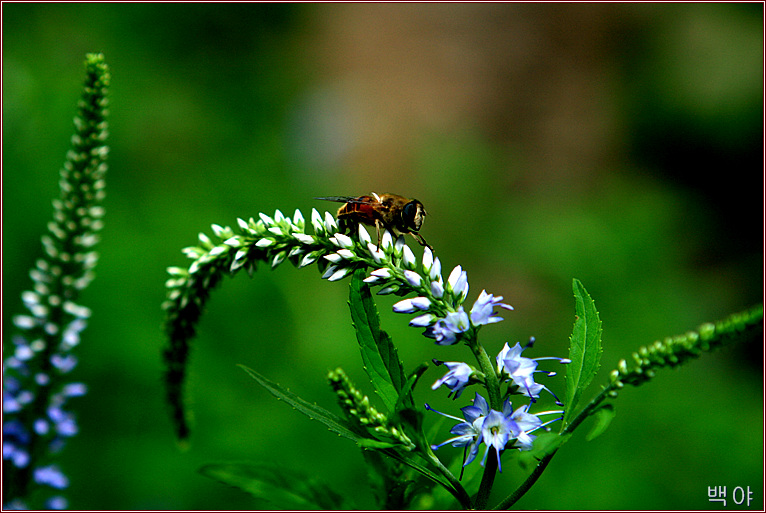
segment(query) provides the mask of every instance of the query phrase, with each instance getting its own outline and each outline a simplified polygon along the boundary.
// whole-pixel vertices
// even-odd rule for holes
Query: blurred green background
[[[70,479],[69,504],[78,509],[246,509],[256,506],[249,496],[197,474],[201,464],[225,461],[275,461],[319,476],[365,509],[375,505],[363,485],[363,460],[354,446],[275,400],[234,365],[248,365],[305,398],[338,411],[324,376],[340,364],[361,387],[367,387],[346,305],[348,282],[322,282],[314,269],[281,268],[228,280],[213,294],[194,345],[188,387],[196,418],[190,450],[177,450],[163,400],[161,356],[165,267],[188,263],[179,251],[213,223],[226,224],[264,212],[336,208],[312,197],[392,192],[422,200],[429,214],[422,231],[448,271],[458,263],[468,271],[472,302],[483,287],[515,306],[504,322],[481,332],[489,353],[534,335],[538,341],[531,356],[566,355],[573,318],[572,277],[582,280],[601,312],[605,350],[598,382],[637,347],[751,306],[763,297],[763,4],[415,4],[3,4],[3,342],[12,334],[11,316],[21,311],[20,292],[30,287],[27,271],[37,257],[70,135],[87,52],[103,52],[112,72],[108,193],[97,278],[80,300],[94,312],[81,344],[75,378],[88,383],[90,394],[76,401],[81,431],[61,456]],[[750,509],[763,508],[763,347],[758,339],[661,373],[642,389],[626,389],[616,402],[617,415],[607,433],[587,444],[579,431],[517,507],[531,509],[709,509],[707,486],[750,487],[756,491]],[[377,304],[408,371],[428,359],[466,360],[466,347],[437,347],[389,309],[395,298],[381,297]],[[428,387],[443,371],[431,368],[417,391],[417,399],[456,412],[471,396],[453,402]],[[515,488],[523,472],[508,463],[496,483],[496,502]],[[563,373],[544,382],[562,395]],[[436,441],[449,437],[445,422]]]

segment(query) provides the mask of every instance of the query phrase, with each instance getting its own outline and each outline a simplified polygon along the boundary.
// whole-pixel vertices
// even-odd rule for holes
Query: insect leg
[[[433,251],[433,247],[428,244],[427,243],[423,237],[418,233],[414,232],[409,232],[422,246],[427,247],[432,251]]]
[[[381,239],[380,228],[380,224],[381,224],[380,220],[376,219],[375,222],[377,236],[378,242],[377,249],[379,252],[380,248]]]

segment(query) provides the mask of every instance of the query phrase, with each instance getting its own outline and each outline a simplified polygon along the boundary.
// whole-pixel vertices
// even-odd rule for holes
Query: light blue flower
[[[414,318],[409,322],[409,326],[414,327],[426,327],[430,325],[436,318],[433,314],[428,313],[421,315]]]
[[[516,439],[513,446],[522,450],[530,450],[535,436],[529,434],[533,431],[543,426],[543,421],[537,416],[541,414],[532,414],[528,413],[529,405],[523,405],[511,413],[511,404],[507,399],[504,405],[504,413],[513,422],[516,429],[513,433],[512,437]],[[561,413],[560,412],[546,412],[544,413]]]
[[[542,360],[557,360],[563,364],[571,363],[569,359],[554,357],[544,357],[532,359],[520,356],[522,352],[533,345],[535,339],[531,338],[529,342],[523,349],[518,342],[512,348],[506,343],[497,357],[497,362],[498,374],[502,376],[504,374],[508,376],[518,388],[522,394],[531,398],[533,402],[538,398],[540,391],[545,390],[549,392],[556,400],[557,404],[561,404],[554,394],[545,386],[535,382],[533,375],[538,372],[543,373],[548,376],[552,376],[557,373],[537,369],[538,362]]]
[[[501,317],[495,315],[494,310],[495,306],[509,310],[513,310],[512,306],[502,303],[503,296],[494,296],[486,292],[486,290],[482,290],[481,294],[474,304],[470,312],[471,323],[476,326],[499,322],[503,320]]]
[[[56,510],[64,510],[68,508],[68,502],[66,498],[61,496],[53,496],[47,500],[45,505],[47,509]]]
[[[46,465],[48,466],[39,467],[34,470],[34,480],[39,484],[47,485],[57,489],[63,489],[68,487],[69,483],[68,479],[56,465]]]
[[[458,399],[467,385],[468,385],[471,374],[475,371],[467,364],[462,362],[444,362],[433,360],[436,365],[444,364],[449,370],[446,374],[432,385],[432,390],[435,390],[442,385],[446,385],[451,391],[447,396],[454,394],[454,399]]]
[[[393,311],[397,313],[412,313],[420,310],[422,311],[430,309],[431,303],[429,299],[425,297],[414,297],[416,298],[411,298],[400,301],[393,305]]]
[[[481,429],[483,441],[487,447],[481,462],[483,467],[490,449],[494,447],[497,455],[498,469],[502,471],[500,460],[500,454],[505,448],[513,432],[518,430],[514,422],[508,417],[501,412],[492,409],[483,421]]]
[[[481,442],[482,432],[482,426],[485,416],[490,412],[489,407],[486,401],[477,392],[472,405],[461,408],[465,420],[454,416],[437,411],[432,408],[427,404],[424,406],[429,410],[460,422],[449,431],[453,434],[458,435],[437,445],[432,445],[431,448],[435,450],[449,443],[454,447],[466,447],[463,466],[470,464],[476,457]]]
[[[500,453],[513,441],[512,447],[522,450],[531,450],[535,436],[529,433],[543,426],[542,420],[536,415],[528,413],[529,405],[523,405],[514,411],[510,399],[505,399],[502,413],[492,409],[483,421],[482,428],[482,439],[488,447],[480,464],[484,465],[491,446],[495,448],[498,461],[498,470],[502,471],[500,459]]]
[[[542,414],[563,413],[559,411],[544,412],[536,415],[528,412],[529,405],[522,406],[514,411],[511,403],[507,398],[504,402],[502,412],[490,408],[487,402],[480,394],[476,393],[472,405],[462,408],[463,419],[437,411],[427,404],[425,408],[460,422],[449,431],[456,436],[431,447],[435,450],[450,443],[453,447],[466,447],[464,466],[472,462],[478,454],[479,446],[483,443],[487,446],[481,461],[483,467],[490,450],[494,448],[498,463],[498,469],[502,471],[500,459],[501,454],[508,446],[522,450],[531,450],[535,436],[529,433],[561,418],[561,417],[545,423],[537,416]]]
[[[456,343],[460,334],[468,330],[470,326],[470,321],[462,306],[460,306],[457,311],[448,313],[445,317],[438,320],[424,332],[425,336],[435,339],[437,345],[451,345]]]

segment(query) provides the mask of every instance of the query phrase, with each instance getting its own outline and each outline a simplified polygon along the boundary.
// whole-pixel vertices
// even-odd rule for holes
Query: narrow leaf
[[[573,289],[575,297],[575,321],[570,342],[569,358],[572,362],[567,365],[566,382],[565,407],[564,426],[574,417],[576,406],[583,391],[593,379],[599,367],[602,350],[601,343],[601,322],[593,301],[579,280],[573,279]]]
[[[269,380],[255,371],[242,365],[238,365],[262,386],[278,399],[283,400],[297,410],[312,419],[320,422],[324,424],[331,430],[341,435],[358,443],[360,437],[349,429],[345,424],[345,421],[336,415],[313,403],[308,402],[276,383]]]
[[[421,363],[412,373],[405,383],[404,387],[400,392],[400,397],[395,408],[397,412],[406,408],[414,408],[414,401],[412,395],[412,391],[416,383],[429,367],[427,363]]]
[[[389,449],[397,449],[402,447],[401,443],[395,443],[387,442],[379,440],[372,438],[360,437],[357,442],[358,446],[363,449],[374,449],[378,450]]]
[[[348,505],[344,503],[343,496],[317,480],[316,478],[271,464],[257,464],[227,463],[206,465],[199,469],[200,473],[225,484],[238,488],[267,503],[270,510],[274,508],[296,510],[314,509],[331,510],[348,509]]]
[[[389,412],[394,412],[400,392],[406,382],[402,365],[395,347],[387,333],[381,329],[377,310],[368,286],[363,281],[366,273],[362,267],[354,271],[350,286],[349,303],[353,323],[360,348],[364,367],[377,393],[381,398]]]

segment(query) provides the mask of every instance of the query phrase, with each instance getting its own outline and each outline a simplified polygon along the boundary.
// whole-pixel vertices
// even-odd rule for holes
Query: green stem
[[[462,485],[459,481],[442,463],[429,448],[428,453],[428,458],[437,468],[440,472],[449,482],[453,488],[451,489],[447,488],[460,503],[463,508],[468,509],[470,508],[471,502],[470,498]]]
[[[540,461],[533,471],[521,485],[510,495],[493,509],[508,509],[514,505],[536,482],[558,450],[558,447],[551,452],[545,455]],[[561,431],[559,436],[564,436],[569,435],[608,397],[609,392],[613,389],[613,385],[609,385],[602,390],[598,395],[594,397],[586,407]]]
[[[479,365],[481,372],[485,375],[486,381],[486,387],[489,400],[490,408],[500,411],[502,410],[502,399],[500,391],[500,385],[495,366],[482,345],[478,343],[476,331],[475,328],[468,332],[467,344],[473,353]]]
[[[726,320],[701,326],[698,330],[700,334],[705,330],[706,338],[704,347],[700,344],[689,347],[684,344],[684,338],[676,337],[677,342],[672,341],[661,347],[664,352],[657,351],[656,359],[643,364],[638,368],[642,371],[641,378],[629,383],[638,386],[649,379],[648,370],[654,371],[652,367],[662,367],[668,365],[664,359],[669,355],[675,358],[672,365],[676,365],[690,358],[698,356],[701,351],[707,351],[711,348],[749,336],[756,330],[762,329],[763,315],[763,305],[758,305],[745,312],[731,315]],[[529,490],[545,469],[558,449],[554,449],[543,457],[528,478],[510,495],[499,504],[495,509],[508,509]],[[591,415],[618,385],[614,383],[610,383],[596,396],[589,403],[573,420],[562,429],[560,436],[570,435],[585,419]],[[700,336],[693,332],[695,341]]]
[[[487,509],[487,505],[489,500],[497,469],[497,454],[490,454],[487,459],[485,469],[479,489],[475,499],[473,509],[479,510],[483,510]]]
[[[482,345],[477,342],[477,329],[472,329],[469,333],[467,343],[474,355],[479,365],[481,371],[485,376],[486,389],[489,399],[490,408],[498,411],[502,411],[502,397],[500,391],[500,385],[495,368],[495,366]],[[489,454],[486,464],[481,483],[474,504],[474,509],[486,509],[497,470],[497,454],[494,458]]]

